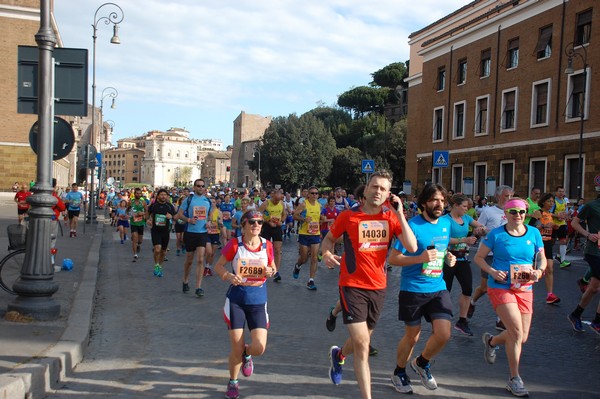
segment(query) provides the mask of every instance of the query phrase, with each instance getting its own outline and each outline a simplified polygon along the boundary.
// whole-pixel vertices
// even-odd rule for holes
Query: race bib
[[[524,291],[528,289],[528,287],[532,285],[531,281],[532,265],[530,264],[510,264],[510,282],[511,280],[510,288],[515,291]]]
[[[438,249],[436,257],[434,261],[423,263],[421,274],[424,276],[432,278],[441,278],[442,274],[443,267],[446,251],[439,251]]]
[[[166,215],[158,214],[156,214],[155,217],[155,226],[159,227],[163,227],[166,226],[167,222],[167,218]]]
[[[281,220],[281,218],[279,217],[275,217],[271,216],[270,221],[276,224],[279,224]],[[310,225],[309,226],[310,228]]]
[[[198,220],[205,220],[207,216],[207,208],[204,206],[194,206],[193,209],[193,217]]]
[[[242,285],[247,286],[261,286],[266,280],[266,260],[262,259],[238,259],[236,267],[236,273],[242,280]]]
[[[308,234],[315,235],[316,235],[320,233],[319,226],[319,222],[314,222],[310,221],[312,222],[308,222]]]
[[[388,221],[361,221],[358,225],[358,229],[359,251],[372,251],[387,250],[390,234]]]
[[[144,214],[140,215],[136,213],[133,216],[133,222],[140,222],[143,220]]]
[[[210,234],[219,234],[218,226],[216,222],[208,222],[206,223],[207,233]]]
[[[228,211],[223,211],[222,213],[222,217],[224,221],[228,221],[231,220],[231,213]]]

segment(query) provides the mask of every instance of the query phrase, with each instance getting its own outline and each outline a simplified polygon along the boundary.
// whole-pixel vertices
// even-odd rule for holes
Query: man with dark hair
[[[421,333],[421,317],[432,324],[432,333],[420,355],[410,362],[411,369],[419,375],[424,386],[431,390],[437,389],[437,383],[430,371],[430,360],[442,350],[451,336],[452,302],[443,277],[444,262],[451,267],[455,265],[456,257],[447,250],[450,239],[451,225],[450,220],[443,217],[447,195],[445,188],[438,184],[427,184],[419,195],[417,203],[422,213],[412,218],[408,223],[416,238],[418,250],[405,249],[400,242],[396,242],[388,261],[390,265],[402,267],[398,299],[399,307],[399,319],[405,323],[405,334],[398,344],[396,366],[391,378],[394,387],[398,392],[412,393],[410,379],[406,373],[406,367]]]
[[[354,354],[354,368],[357,381],[363,398],[371,399],[371,378],[368,358],[369,354],[370,338],[383,308],[387,283],[387,275],[385,265],[389,246],[393,237],[397,237],[408,250],[413,251],[417,249],[415,238],[406,221],[402,212],[400,198],[390,193],[391,177],[386,171],[379,171],[372,175],[364,192],[364,202],[358,207],[341,213],[331,227],[323,242],[323,259],[328,267],[340,266],[339,291],[344,323],[350,335],[342,347],[332,346],[329,351],[330,363],[330,378],[336,386],[342,382],[342,368],[347,356]],[[342,257],[334,254],[334,244],[343,234],[345,249]],[[390,196],[395,208],[391,209],[384,204]]]
[[[134,197],[131,201],[130,222],[130,226],[132,242],[133,258],[133,262],[137,261],[143,241],[144,227],[146,223],[147,204],[146,200],[142,197],[142,191],[139,187],[134,189]]]
[[[167,251],[169,240],[169,235],[171,228],[171,224],[175,211],[174,207],[169,201],[169,193],[164,189],[160,189],[157,193],[155,202],[150,205],[147,211],[147,225],[151,227],[151,236],[154,249],[153,253],[154,263],[154,275],[157,277],[163,277],[163,269],[162,265]]]

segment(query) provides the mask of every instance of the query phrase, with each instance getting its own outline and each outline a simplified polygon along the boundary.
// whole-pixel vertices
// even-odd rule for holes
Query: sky
[[[320,105],[335,105],[340,94],[356,86],[368,85],[372,80],[372,73],[394,62],[406,62],[409,58],[408,35],[471,2],[466,0],[235,0],[115,0],[123,12],[112,6],[90,0],[55,0],[54,11],[63,46],[69,48],[87,48],[89,52],[89,95],[91,104],[93,28],[94,20],[97,27],[96,52],[96,106],[100,106],[103,89],[105,95],[103,103],[104,120],[114,121],[114,145],[118,139],[142,135],[151,130],[166,131],[172,127],[185,128],[193,139],[219,139],[226,146],[233,143],[233,122],[240,112],[270,116],[300,115]],[[120,45],[110,44],[114,25],[105,23],[113,10],[123,19],[119,24]],[[115,110],[111,106],[110,86],[118,91]]]

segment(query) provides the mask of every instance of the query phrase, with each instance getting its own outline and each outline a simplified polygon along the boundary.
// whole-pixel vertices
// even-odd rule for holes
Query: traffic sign
[[[74,133],[71,124],[59,117],[55,117],[53,125],[53,160],[59,160],[64,158],[70,153],[73,148],[75,141]],[[29,139],[32,150],[37,154],[38,128],[38,122],[36,121],[30,130]]]
[[[600,174],[594,177],[594,182],[595,186],[600,186]]]
[[[447,168],[449,165],[449,151],[433,151],[433,167],[438,167]]]
[[[362,173],[374,173],[375,167],[374,160],[362,160]]]

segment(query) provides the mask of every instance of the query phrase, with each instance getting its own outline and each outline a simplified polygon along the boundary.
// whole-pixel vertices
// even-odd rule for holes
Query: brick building
[[[0,190],[9,190],[15,181],[26,181],[35,180],[37,157],[30,147],[29,140],[29,133],[32,126],[37,120],[37,114],[17,114],[17,70],[18,46],[37,46],[34,35],[40,30],[40,0],[0,0],[0,62],[0,157],[3,161],[0,165]],[[65,186],[75,178],[75,169],[73,165],[76,149],[73,154],[64,159],[54,162],[53,176],[57,178],[60,186]],[[58,47],[64,47],[55,21],[52,14],[52,27],[56,35]]]
[[[594,0],[569,1],[555,0],[477,0],[409,36],[410,53],[408,126],[406,176],[418,193],[426,181],[438,182],[455,191],[473,195],[489,195],[499,183],[513,186],[518,194],[526,197],[533,185],[550,192],[560,185],[565,186],[568,197],[576,199],[579,189],[579,145],[582,144],[583,174],[583,197],[589,200],[596,197],[594,182],[600,163],[600,113],[600,98],[593,94],[599,83],[600,50],[600,29],[591,25],[598,22],[600,8]],[[564,73],[570,61],[566,50],[574,48],[576,55],[571,58],[573,73]],[[433,151],[447,151],[447,157],[433,159]],[[587,56],[588,67],[584,76],[584,60]],[[585,110],[583,124],[580,117],[582,109]]]
[[[240,114],[234,121],[234,130],[233,149],[231,157],[231,182],[232,187],[252,187],[257,185],[257,178],[255,173],[251,171],[248,165],[248,161],[254,160],[254,149],[262,137],[265,131],[271,123],[272,117],[270,116],[264,117],[260,115],[251,114],[247,114],[242,110]]]

